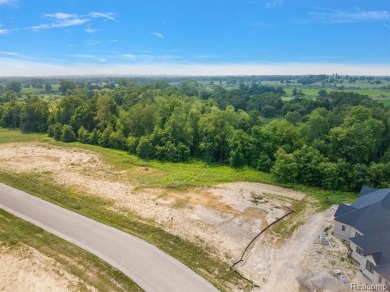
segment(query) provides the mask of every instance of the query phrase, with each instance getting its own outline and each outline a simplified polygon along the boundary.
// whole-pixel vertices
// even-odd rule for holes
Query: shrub
[[[64,125],[62,129],[61,141],[66,142],[72,142],[76,141],[76,136],[74,132],[73,131],[72,127],[69,125]]]

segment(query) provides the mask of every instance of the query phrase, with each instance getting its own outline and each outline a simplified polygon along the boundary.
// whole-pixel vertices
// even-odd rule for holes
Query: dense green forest
[[[233,167],[249,167],[272,173],[277,181],[283,183],[297,183],[329,189],[342,190],[357,190],[364,184],[379,187],[390,187],[390,108],[366,96],[352,92],[319,90],[316,97],[306,97],[296,89],[290,100],[281,99],[285,92],[281,86],[264,85],[260,81],[241,83],[231,89],[211,80],[208,87],[200,86],[196,80],[186,79],[173,83],[156,79],[140,82],[130,79],[121,79],[100,85],[72,80],[59,80],[58,95],[55,99],[22,92],[23,84],[17,81],[8,81],[0,87],[0,126],[21,129],[27,132],[46,132],[57,140],[68,142],[77,141],[109,148],[121,149],[145,159],[177,162],[201,159],[209,163],[227,164]],[[311,84],[325,79],[323,75],[302,78],[301,83]],[[37,86],[48,92],[53,92],[53,85],[43,80]],[[283,79],[279,82],[289,82]]]

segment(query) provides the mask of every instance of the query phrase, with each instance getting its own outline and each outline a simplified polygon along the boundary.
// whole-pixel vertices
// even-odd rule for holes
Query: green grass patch
[[[332,190],[323,190],[318,188],[301,185],[295,184],[281,184],[280,186],[300,191],[307,194],[315,199],[315,203],[318,208],[322,211],[332,206],[332,205],[336,205],[342,203],[350,203],[354,202],[357,198],[357,193],[353,192],[348,192]]]
[[[300,219],[302,214],[306,207],[307,203],[305,199],[300,201],[290,200],[292,204],[292,209],[295,211],[272,227],[272,228],[274,232],[285,238],[286,238],[290,237],[295,230],[303,223]]]
[[[35,133],[25,134],[20,131],[21,130],[12,129],[8,129],[0,128],[0,144],[8,143],[23,142],[47,142],[53,140],[50,138],[45,134],[39,134]]]
[[[18,243],[21,242],[35,249],[58,262],[64,266],[68,272],[80,278],[83,282],[78,282],[77,291],[87,291],[87,284],[95,287],[100,291],[143,291],[136,284],[120,271],[112,267],[94,255],[84,250],[53,235],[34,225],[16,217],[0,209],[0,240],[14,246]]]
[[[297,86],[298,91],[300,89],[301,89],[303,94],[307,97],[317,97],[318,95],[318,91],[321,89],[304,88]],[[284,90],[288,96],[292,97],[293,90],[295,86],[291,86],[293,87],[284,88]]]
[[[336,91],[334,90],[341,91],[352,92],[364,95],[366,95],[375,100],[386,105],[390,105],[390,90],[384,90],[373,88],[369,88],[361,89],[352,87],[351,89],[346,86],[344,90],[337,89],[333,88],[326,88],[327,92]],[[321,88],[306,88],[297,86],[298,89],[301,89],[305,97],[318,97],[318,92]],[[286,96],[281,97],[283,101],[288,101],[294,98],[292,94],[294,86],[285,88]]]
[[[147,161],[141,159],[124,151],[104,148],[98,146],[78,143],[64,143],[51,140],[50,143],[62,147],[77,148],[92,151],[99,154],[103,162],[115,167],[119,171],[126,171],[128,180],[136,184],[141,187],[163,187],[177,189],[186,189],[192,187],[210,186],[222,183],[241,181],[271,183],[272,179],[270,174],[258,171],[248,168],[235,169],[227,166],[215,164],[210,164],[197,160],[193,160],[187,163],[182,163],[160,162],[155,160]]]

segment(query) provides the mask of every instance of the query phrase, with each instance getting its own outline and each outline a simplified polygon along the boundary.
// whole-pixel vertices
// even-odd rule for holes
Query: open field
[[[101,291],[142,291],[139,287],[119,271],[113,268],[95,256],[43,230],[0,209],[0,291],[7,291]]]
[[[352,92],[364,95],[368,95],[368,96],[377,101],[386,103],[386,101],[390,100],[390,91],[386,91],[378,89],[361,89],[345,88],[344,92],[345,91],[348,92]],[[302,92],[306,95],[304,96],[313,97],[317,97],[318,95],[318,91],[321,89],[311,88],[297,87],[297,88],[302,90]],[[285,91],[288,96],[292,96],[292,92],[294,87],[290,87],[288,88],[284,88]],[[327,89],[328,92],[333,91],[332,89]]]
[[[210,281],[220,289],[241,290],[252,285],[229,269],[229,265],[240,257],[242,251],[254,236],[263,228],[293,208],[296,212],[273,228],[273,240],[279,242],[288,237],[319,208],[324,209],[331,205],[340,201],[349,201],[354,200],[355,194],[329,192],[294,185],[295,190],[269,185],[273,178],[268,174],[248,169],[237,169],[215,165],[208,165],[198,161],[177,164],[141,160],[124,152],[76,143],[66,144],[54,141],[44,135],[32,134],[22,134],[18,131],[0,130],[0,181],[145,239],[181,261]],[[256,268],[250,274],[243,268],[238,269],[248,277],[261,283]]]

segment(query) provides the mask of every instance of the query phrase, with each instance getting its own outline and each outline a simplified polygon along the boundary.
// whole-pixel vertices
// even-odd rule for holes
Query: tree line
[[[31,95],[24,96],[17,90],[10,89],[0,96],[0,123],[2,127],[19,128],[24,131],[45,133],[57,140],[68,142],[74,141],[127,151],[144,159],[156,159],[162,161],[180,162],[192,159],[201,159],[209,163],[221,163],[236,167],[249,167],[272,173],[277,181],[284,183],[296,183],[336,190],[357,190],[364,184],[379,187],[390,187],[390,109],[362,95],[346,92],[331,92],[316,98],[297,97],[289,101],[282,101],[283,89],[256,84],[241,85],[236,89],[228,89],[217,85],[210,89],[200,88],[196,81],[186,80],[175,86],[160,80],[139,84],[131,80],[122,80],[114,88],[91,89],[86,86],[77,86],[71,81],[63,82],[61,90],[63,95],[54,101],[47,101],[43,98]]]

